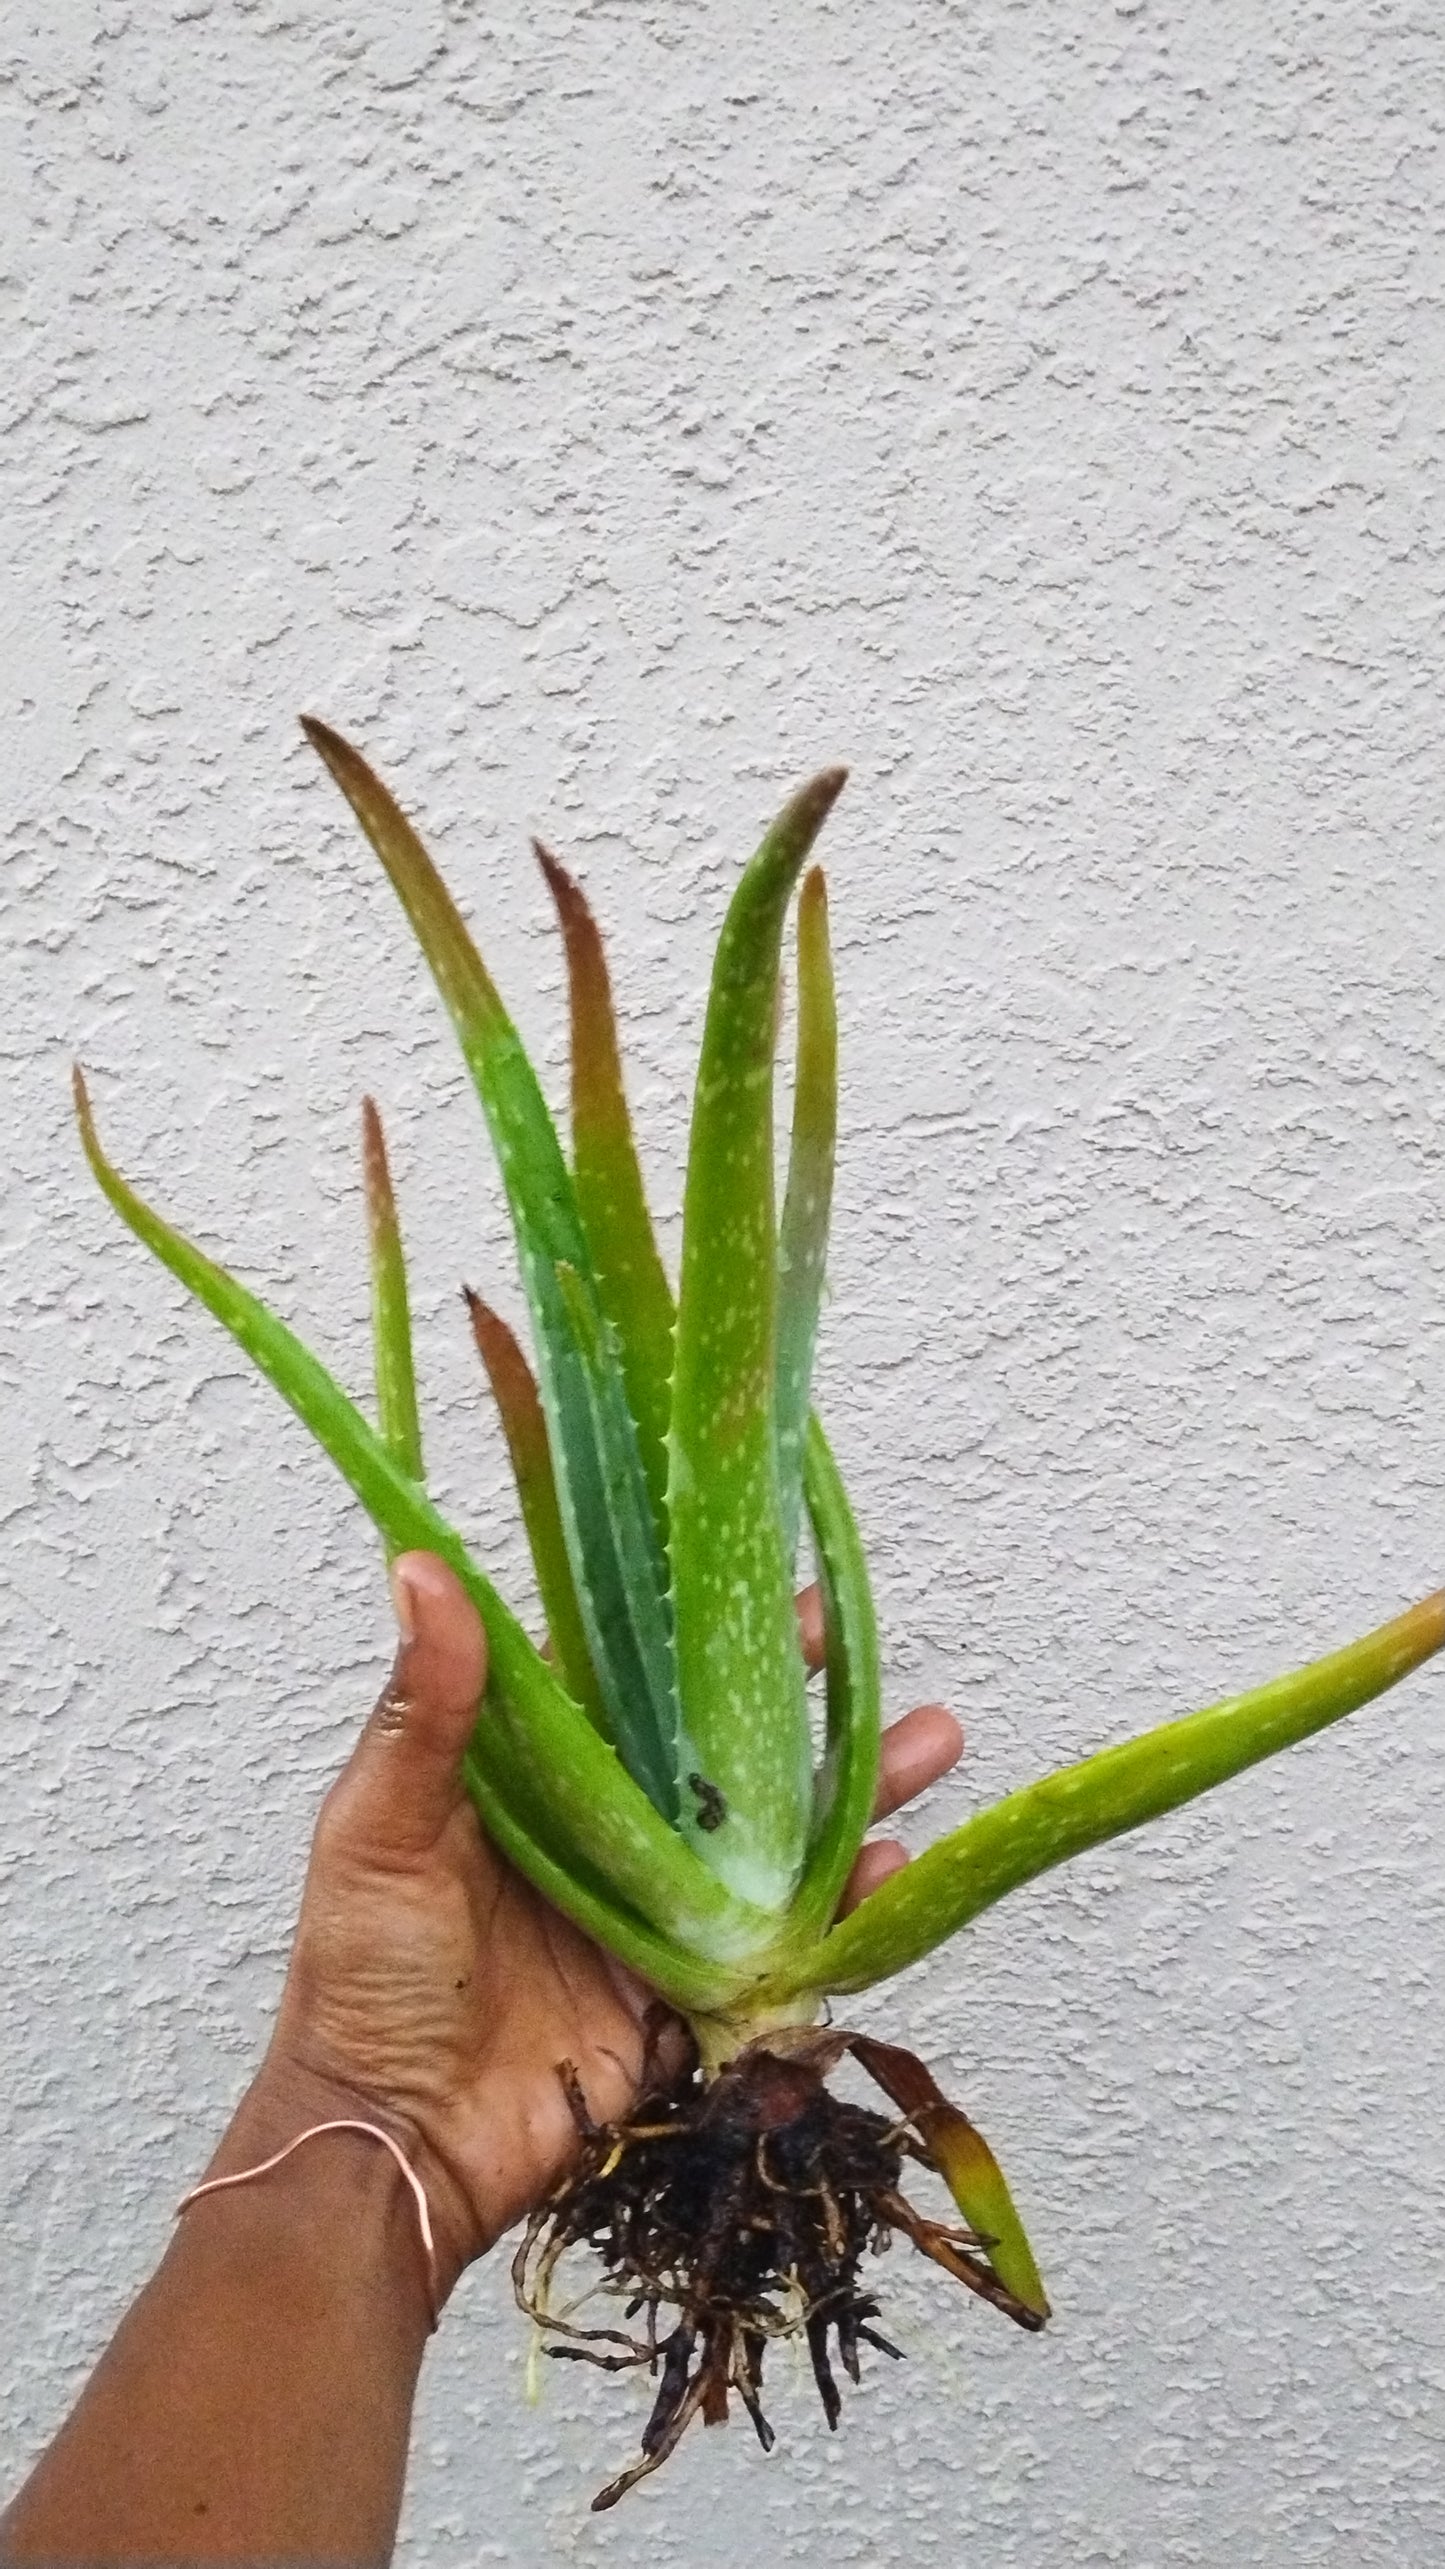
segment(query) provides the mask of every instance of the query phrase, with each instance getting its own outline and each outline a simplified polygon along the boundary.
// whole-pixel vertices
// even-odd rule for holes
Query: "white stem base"
[[[809,1993],[748,2013],[689,2016],[688,2023],[697,2044],[704,2078],[710,2082],[748,2045],[762,2040],[773,2030],[805,2028],[817,2023],[822,2003],[817,1994]]]

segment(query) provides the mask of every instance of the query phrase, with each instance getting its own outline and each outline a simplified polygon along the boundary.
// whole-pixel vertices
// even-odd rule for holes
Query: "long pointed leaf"
[[[734,1889],[760,1906],[782,1908],[798,1876],[810,1819],[811,1775],[804,1677],[779,1516],[775,1435],[776,1280],[772,1113],[774,1017],[784,916],[793,886],[845,776],[837,769],[817,778],[789,803],[747,869],[734,895],[717,949],[692,1120],[670,1430],[668,1503],[681,1712],[697,1754],[704,1795],[688,1830],[701,1854]]]
[[[397,1549],[424,1548],[448,1562],[473,1598],[484,1621],[494,1679],[514,1714],[522,1737],[517,1756],[537,1766],[547,1779],[547,1798],[570,1841],[586,1844],[618,1901],[634,1909],[665,1937],[706,1960],[726,1963],[759,1949],[776,1931],[776,1922],[736,1901],[667,1826],[554,1676],[462,1543],[318,1360],[264,1304],[154,1212],[110,1163],[99,1144],[82,1075],[74,1074],[76,1112],[89,1165],[108,1200],[136,1235],[229,1330],[330,1456],[385,1537]]]
[[[339,735],[311,717],[302,726],[348,800],[398,894],[452,1017],[488,1122],[513,1217],[521,1272],[532,1315],[540,1386],[548,1422],[562,1516],[592,1657],[620,1754],[634,1776],[675,1772],[678,1713],[665,1563],[654,1533],[645,1576],[625,1585],[610,1528],[605,1490],[629,1483],[651,1523],[642,1460],[620,1367],[608,1358],[595,1382],[583,1363],[557,1278],[559,1261],[578,1272],[587,1300],[600,1310],[588,1246],[570,1175],[532,1066],[463,920],[418,836],[366,762]]]
[[[1051,2312],[1034,2257],[1001,2168],[978,2128],[947,2099],[923,2063],[912,2052],[855,2035],[851,2047],[860,2064],[902,2110],[923,2139],[964,2218],[984,2243],[982,2252],[1000,2282],[1038,2325],[1047,2320]]]
[[[504,1430],[556,1665],[565,1686],[605,1737],[611,1736],[606,1710],[597,1685],[566,1546],[541,1400],[531,1369],[510,1327],[474,1291],[464,1288],[472,1328]]]
[[[1291,1746],[1385,1691],[1445,1645],[1444,1589],[1346,1648],[1238,1697],[1185,1717],[1039,1780],[976,1816],[894,1875],[812,1950],[766,1975],[761,1995],[770,2000],[807,1991],[860,1991],[918,1961],[1016,1886],[1092,1847],[1166,1813],[1277,1751]]]
[[[789,1168],[779,1235],[776,1381],[778,1478],[784,1554],[791,1571],[796,1556],[802,1501],[804,1439],[808,1422],[815,1346],[825,1273],[837,1130],[837,1010],[828,932],[826,885],[821,868],[813,867],[802,884],[797,921],[799,987],[794,1102]]]
[[[564,939],[569,985],[573,1170],[578,1204],[592,1257],[601,1305],[616,1335],[660,1539],[666,1536],[666,1446],[672,1366],[673,1298],[654,1235],[623,1085],[619,1045],[604,947],[588,901],[575,880],[540,841],[532,844],[555,903]]]
[[[609,1448],[599,1431],[598,1450],[605,1464],[614,1464],[605,1479],[603,1496],[608,1530],[618,1567],[618,1585],[631,1596],[651,1577],[651,1543],[654,1531],[645,1491],[634,1476],[621,1469],[616,1447]],[[579,1353],[587,1395],[597,1423],[615,1370],[606,1320],[588,1295],[578,1271],[559,1261],[556,1273]],[[669,1822],[676,1822],[679,1807],[678,1786],[679,1733],[665,1747],[642,1729],[634,1746],[636,1779]],[[639,1662],[639,1681],[656,1693],[671,1677],[670,1635],[665,1667]]]
[[[806,1493],[817,1552],[826,1642],[827,1740],[818,1786],[818,1815],[804,1870],[788,1913],[788,1935],[816,1936],[830,1923],[872,1816],[878,1780],[881,1727],[881,1684],[877,1630],[864,1551],[841,1478],[816,1415],[809,1422],[805,1451]]]
[[[406,1267],[381,1118],[372,1098],[363,1099],[363,1167],[370,1249],[374,1367],[378,1419],[382,1439],[401,1469],[420,1485],[424,1482],[424,1463],[416,1391]]]

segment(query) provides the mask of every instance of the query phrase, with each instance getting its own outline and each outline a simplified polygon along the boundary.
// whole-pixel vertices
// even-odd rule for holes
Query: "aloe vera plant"
[[[831,2422],[836,2417],[827,2332],[856,2376],[859,2342],[883,2346],[856,2283],[857,2251],[879,2226],[901,2229],[960,2281],[1029,2328],[1049,2315],[1037,2268],[1002,2174],[982,2138],[909,2052],[817,2025],[825,2002],[901,1973],[1034,1875],[1177,1806],[1367,1702],[1445,1642],[1445,1591],[1328,1657],[1045,1777],[960,1825],[843,1918],[837,1908],[873,1810],[881,1734],[879,1646],[862,1542],[810,1392],[834,1171],[837,1033],[824,880],[809,854],[845,777],[826,770],[787,803],[737,884],[718,942],[697,1077],[675,1298],[654,1239],[628,1113],[603,948],[585,895],[552,855],[536,848],[565,939],[573,1046],[570,1155],[477,945],[413,828],[363,759],[329,727],[304,727],[382,862],[436,978],[480,1097],[512,1213],[536,1369],[490,1305],[469,1291],[470,1315],[514,1463],[547,1632],[532,1640],[426,1492],[400,1231],[379,1117],[368,1100],[363,1131],[376,1356],[374,1425],[278,1317],[149,1208],[101,1150],[80,1070],[75,1094],[84,1147],[101,1188],[132,1230],[231,1331],[341,1469],[392,1551],[425,1547],[451,1564],[479,1606],[490,1644],[490,1692],[467,1758],[467,1785],[492,1839],[549,1899],[648,1981],[692,2029],[700,2067],[689,2090],[660,2088],[631,2127],[596,2131],[578,2098],[580,2172],[533,2224],[516,2266],[522,2302],[566,2339],[587,2337],[555,2314],[546,2287],[564,2248],[599,2239],[615,2285],[649,2310],[647,2338],[554,2348],[662,2373],[641,2460],[601,2497],[606,2504],[669,2452],[692,2415],[719,2416],[736,2390],[767,2443],[757,2389],[767,2337],[803,2328]],[[609,2203],[668,2205],[668,2173],[727,2126],[734,2168],[727,2289],[716,2239],[707,2271],[663,2222],[651,2268],[623,2256]],[[784,934],[801,877],[796,916],[797,1046],[790,1156],[781,1213],[775,1205],[773,1071]],[[815,1764],[794,1597],[797,1549],[806,1524],[821,1588],[826,1639],[826,1736]],[[822,2076],[849,2047],[896,2105],[892,2123],[821,2097]],[[944,2175],[964,2226],[926,2221],[897,2191],[902,2155]],[[670,2336],[655,2330],[662,2302],[681,2312]]]

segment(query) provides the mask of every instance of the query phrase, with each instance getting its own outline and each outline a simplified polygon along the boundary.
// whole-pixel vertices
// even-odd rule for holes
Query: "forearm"
[[[431,2316],[414,2199],[388,2151],[361,2133],[326,2132],[259,2180],[204,2197],[185,2212],[157,2272],[133,2305],[72,2413],[0,2525],[0,2562],[385,2562],[390,2556],[400,2507],[413,2397]],[[207,2174],[228,2174],[268,2156],[311,2123],[356,2109],[264,2072],[243,2103]]]

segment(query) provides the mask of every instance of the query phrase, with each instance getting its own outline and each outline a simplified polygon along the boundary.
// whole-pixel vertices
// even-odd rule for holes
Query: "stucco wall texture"
[[[454,4],[14,1],[3,17],[6,1099],[4,1220],[3,2451],[10,2481],[63,2415],[257,2060],[279,1981],[314,1812],[391,1655],[374,1537],[287,1412],[111,1218],[83,1168],[67,1108],[75,1052],[120,1162],[364,1386],[368,1362],[356,1113],[369,1086],[388,1113],[410,1239],[437,1491],[515,1594],[527,1583],[457,1292],[463,1275],[519,1311],[499,1194],[450,1033],[388,891],[293,723],[309,707],[367,745],[428,830],[557,1093],[564,1066],[559,956],[525,834],[540,827],[580,871],[610,932],[640,1126],[672,1246],[705,966],[734,870],[786,785],[837,756],[853,779],[827,835],[846,1042],[843,1163],[820,1391],[876,1565],[891,1708],[942,1695],[969,1727],[968,1762],[908,1823],[917,1842],[1035,1771],[1345,1641],[1445,1577],[1441,676],[1445,41],[1436,9],[1388,0],[848,0]],[[831,2439],[797,2370],[779,2369],[780,2451],[698,2432],[663,2477],[604,2520],[585,2501],[633,2445],[639,2394],[553,2367],[533,2407],[501,2258],[467,2279],[427,2362],[400,2550],[406,2563],[975,2563],[975,2569],[1425,2563],[1445,2539],[1445,1678],[1428,1670],[1395,1697],[1198,1808],[1036,1886],[858,2016],[914,2041],[985,2127],[1014,2180],[1058,2314],[1031,2342],[895,2254],[885,2284],[906,2366],[875,2366]]]

